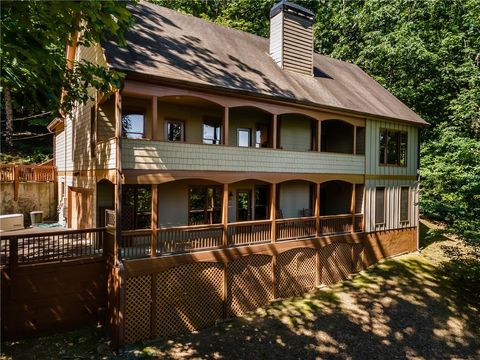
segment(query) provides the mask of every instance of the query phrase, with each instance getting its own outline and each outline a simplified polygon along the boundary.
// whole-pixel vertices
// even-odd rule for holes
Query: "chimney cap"
[[[274,17],[274,16],[283,11],[302,17],[307,19],[313,21],[316,15],[311,11],[299,5],[290,2],[286,0],[282,0],[273,6],[270,12],[270,18]]]

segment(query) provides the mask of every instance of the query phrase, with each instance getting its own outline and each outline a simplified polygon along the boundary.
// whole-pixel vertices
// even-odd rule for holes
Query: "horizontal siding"
[[[65,167],[65,136],[65,131],[62,131],[62,132],[56,135],[55,138],[55,164],[58,170],[59,169],[64,169]]]
[[[124,139],[122,143],[122,161],[124,169],[169,170],[229,171],[256,172],[314,173],[357,174],[364,174],[365,157],[357,155],[333,154],[313,152],[303,152],[280,150],[230,147],[222,147],[203,145]]]
[[[282,54],[283,50],[282,46],[283,26],[283,14],[279,13],[271,19],[270,45],[270,54],[274,61],[280,66],[282,66]]]
[[[366,180],[365,185],[365,230],[368,232],[378,230],[389,230],[396,229],[418,225],[418,206],[416,205],[417,201],[417,182],[410,180]],[[376,229],[375,224],[375,187],[385,187],[386,206],[385,215],[385,226],[379,229]],[[400,224],[400,193],[403,186],[409,186],[409,220],[408,224]]]
[[[97,169],[116,169],[116,144],[115,139],[111,139],[111,140],[103,142],[97,144],[97,155],[96,153],[97,164],[96,162]]]
[[[305,74],[312,74],[313,60],[313,34],[311,24],[295,16],[288,15],[285,15],[283,34],[283,68]]]
[[[415,176],[417,172],[417,162],[418,128],[407,124],[367,119],[366,130],[366,175],[384,175],[388,176],[395,175]],[[407,166],[403,167],[393,166],[381,166],[379,163],[379,143],[380,129],[385,129],[404,131],[408,132]]]

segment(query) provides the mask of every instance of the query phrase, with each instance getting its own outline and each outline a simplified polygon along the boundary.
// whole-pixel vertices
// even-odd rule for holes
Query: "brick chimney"
[[[298,73],[313,76],[313,24],[315,16],[314,13],[298,5],[283,0],[273,6],[270,12],[270,55],[280,68]]]

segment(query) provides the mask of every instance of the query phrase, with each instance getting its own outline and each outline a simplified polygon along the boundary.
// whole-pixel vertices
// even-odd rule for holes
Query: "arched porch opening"
[[[301,151],[309,151],[316,150],[317,138],[317,128],[319,121],[303,114],[290,113],[292,114],[283,114],[278,116],[278,148],[286,150]]]
[[[321,122],[321,152],[327,152],[353,154],[354,152],[354,135],[355,127],[345,121],[332,119],[334,120],[325,120]]]
[[[243,147],[268,148],[273,148],[274,144],[273,127],[273,115],[267,111],[254,107],[242,107],[229,108],[229,145]]]
[[[352,199],[352,184],[341,180],[333,180],[320,184],[320,216],[336,215],[347,214],[351,213]]]
[[[115,206],[115,196],[114,198],[115,190],[115,185],[111,181],[104,179],[97,182],[96,189],[96,203],[97,208],[96,215],[96,223],[98,227],[104,227],[107,225],[107,221],[110,213],[113,217]]]

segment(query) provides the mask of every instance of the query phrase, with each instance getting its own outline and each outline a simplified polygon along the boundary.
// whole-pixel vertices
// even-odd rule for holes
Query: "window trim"
[[[221,118],[211,117],[203,117],[202,122],[202,144],[211,145],[222,145],[223,143],[223,122]],[[204,126],[210,122],[218,122],[220,131],[219,132],[219,139],[206,139],[204,135]],[[218,141],[218,143],[214,143],[210,144],[205,142],[205,140],[214,141]]]
[[[184,120],[176,119],[169,118],[164,120],[164,140],[170,142],[185,142],[186,137],[185,132],[186,134],[185,127],[185,122]],[[180,139],[179,141],[173,140],[169,140],[168,137],[168,127],[169,123],[176,123],[181,124],[181,134]]]
[[[380,128],[378,136],[378,144],[379,166],[390,167],[398,167],[403,168],[408,166],[408,131],[402,130],[397,130],[386,128]],[[397,164],[388,164],[388,133],[398,133],[397,141]],[[405,164],[400,164],[401,154],[401,136],[402,134],[406,135]],[[385,142],[384,157],[385,162],[381,163],[380,148],[380,139],[382,132],[386,132]]]
[[[137,110],[133,109],[131,110],[127,110],[121,114],[122,130],[122,137],[129,139],[138,139],[140,138],[133,137],[135,138],[128,137],[127,133],[128,134],[132,134],[141,135],[140,139],[144,139],[146,138],[145,129],[146,131],[146,111],[142,110]],[[129,116],[130,115],[141,115],[143,116],[142,133],[136,132],[125,131],[124,127],[123,126],[123,119],[125,116]]]
[[[400,224],[404,225],[410,223],[411,214],[410,207],[411,209],[410,202],[410,186],[402,186],[400,187],[399,208],[400,206],[399,213],[399,220]],[[402,191],[403,189],[407,189],[407,219],[402,219]]]
[[[251,147],[252,145],[252,129],[250,128],[237,128],[237,147]],[[241,131],[248,131],[248,146],[243,146],[239,145],[239,135]]]
[[[387,200],[386,191],[386,186],[376,186],[375,189],[375,198],[374,196],[375,202],[375,208],[374,219],[375,227],[382,227],[386,226],[386,215],[387,203],[386,198]],[[383,222],[377,222],[377,193],[378,189],[383,189]]]

